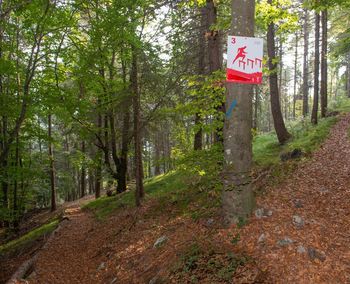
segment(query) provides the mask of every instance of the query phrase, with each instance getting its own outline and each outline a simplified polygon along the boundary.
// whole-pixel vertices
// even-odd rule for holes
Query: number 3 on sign
[[[236,44],[236,38],[234,37],[232,37],[231,43],[234,44]]]

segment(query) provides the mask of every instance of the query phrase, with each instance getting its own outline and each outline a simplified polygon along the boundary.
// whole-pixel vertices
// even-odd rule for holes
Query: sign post
[[[227,62],[227,70],[226,77],[228,82],[244,84],[262,84],[262,71],[263,49],[263,39],[251,37],[229,36],[228,39]]]

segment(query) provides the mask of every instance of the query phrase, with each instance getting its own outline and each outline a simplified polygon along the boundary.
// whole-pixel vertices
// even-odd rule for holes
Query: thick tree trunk
[[[236,223],[250,215],[254,207],[254,195],[252,190],[251,179],[252,145],[252,137],[251,133],[252,123],[252,98],[253,88],[251,85],[227,83],[228,91],[226,97],[226,102],[229,106],[235,99],[237,103],[235,110],[230,117],[226,118],[224,128],[224,155],[225,161],[223,173],[223,182],[222,203],[225,220],[227,224]],[[232,0],[232,14],[231,31],[233,35],[242,36],[254,36],[255,12],[255,0]]]
[[[271,103],[271,107],[274,124],[275,130],[280,144],[284,144],[291,136],[288,132],[285,126],[281,110],[279,95],[278,85],[277,68],[277,64],[275,63],[276,59],[275,42],[275,38],[274,23],[270,23],[268,28],[267,39],[267,45],[268,53],[269,61],[268,59],[270,73],[269,78],[270,93]],[[269,0],[270,5],[272,0]]]
[[[318,123],[318,116],[319,86],[319,73],[320,57],[319,50],[320,30],[320,16],[319,12],[315,12],[315,50],[314,71],[314,92],[313,105],[311,121],[314,125]]]
[[[135,196],[136,206],[141,206],[141,201],[144,196],[143,177],[142,152],[142,141],[140,127],[140,96],[138,86],[138,74],[137,57],[135,48],[133,48],[132,57],[132,66],[130,79],[131,81],[131,85],[133,96],[134,133],[135,162],[135,169],[136,187]]]
[[[308,61],[309,43],[309,16],[308,11],[306,8],[304,11],[304,23],[303,27],[304,39],[304,46],[303,67],[303,116],[306,117],[309,112],[309,65]]]
[[[321,105],[321,117],[325,117],[326,116],[328,101],[328,91],[327,93],[328,85],[328,68],[327,59],[328,33],[327,29],[328,29],[327,25],[328,19],[328,14],[327,10],[323,10],[321,16],[322,14],[322,42],[321,63],[321,87],[320,91]]]
[[[55,211],[56,209],[56,194],[55,177],[54,158],[53,150],[52,135],[52,116],[50,113],[48,116],[48,130],[49,144],[48,149],[49,153],[50,171],[50,178],[51,198],[51,211]]]

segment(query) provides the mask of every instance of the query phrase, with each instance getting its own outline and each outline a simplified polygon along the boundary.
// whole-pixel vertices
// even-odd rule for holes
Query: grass
[[[57,219],[56,219],[35,229],[31,231],[19,238],[15,240],[9,242],[1,246],[0,247],[0,254],[4,254],[13,251],[17,250],[17,249],[25,246],[33,242],[41,237],[50,233],[58,226],[59,222]]]
[[[254,163],[259,167],[266,167],[279,164],[280,160],[280,153],[291,151],[294,149],[301,149],[304,153],[309,154],[316,150],[327,137],[331,128],[337,121],[337,117],[328,117],[330,118],[321,119],[317,125],[313,125],[309,122],[300,122],[291,127],[290,131],[293,137],[289,142],[284,145],[279,145],[276,134],[272,133],[259,135],[254,138],[253,149],[253,155]]]

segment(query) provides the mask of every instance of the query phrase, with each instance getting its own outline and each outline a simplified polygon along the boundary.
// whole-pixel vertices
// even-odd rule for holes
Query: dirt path
[[[151,204],[147,204],[141,209],[122,210],[105,222],[98,222],[87,213],[80,210],[79,204],[73,204],[67,209],[70,219],[47,248],[40,253],[39,259],[35,266],[35,274],[29,279],[29,283],[146,283],[161,270],[168,270],[172,260],[183,247],[200,237],[217,239],[216,244],[227,243],[239,251],[245,251],[256,260],[257,265],[267,274],[269,279],[266,283],[335,283],[350,283],[350,203],[350,146],[347,130],[350,125],[350,114],[340,120],[332,130],[330,137],[308,162],[302,164],[290,178],[278,186],[268,189],[266,195],[258,198],[258,207],[273,211],[272,215],[260,218],[254,216],[249,224],[239,231],[241,241],[234,247],[230,242],[238,229],[209,230],[200,223],[182,218],[171,218],[170,214],[150,215]],[[170,243],[159,251],[153,248],[154,241],[166,233]]]
[[[249,254],[256,258],[261,267],[269,272],[273,283],[350,283],[350,144],[348,134],[348,130],[350,126],[350,114],[343,116],[331,131],[331,135],[318,151],[314,153],[312,159],[298,168],[294,174],[282,184],[267,190],[267,194],[258,199],[258,208],[266,208],[265,214],[272,209],[272,215],[259,218],[255,216],[250,224],[241,231],[241,239],[240,246],[247,250]]]

